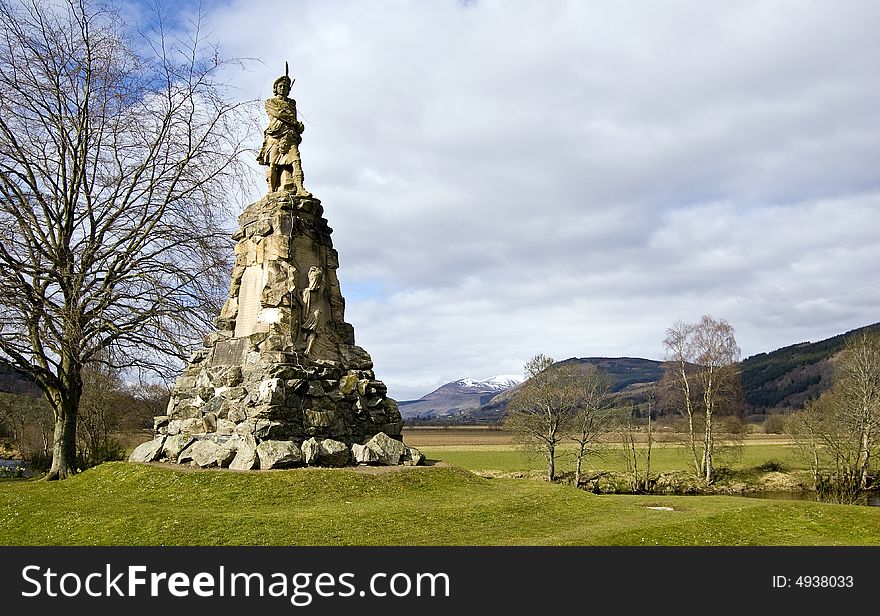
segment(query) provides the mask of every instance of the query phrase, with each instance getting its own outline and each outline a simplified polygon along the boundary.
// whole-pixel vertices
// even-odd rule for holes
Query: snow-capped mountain
[[[417,400],[399,402],[401,414],[404,419],[419,417],[425,418],[438,417],[446,417],[461,414],[478,409],[495,396],[519,384],[524,379],[515,375],[497,375],[483,380],[477,380],[469,378],[460,379],[446,384]]]
[[[505,389],[515,386],[523,382],[523,376],[519,375],[497,375],[481,382],[491,386],[499,387]]]
[[[521,383],[523,379],[515,375],[498,375],[482,380],[475,380],[467,378],[458,380],[443,386],[444,387],[451,385],[458,386],[463,389],[470,389],[482,391],[503,391]]]

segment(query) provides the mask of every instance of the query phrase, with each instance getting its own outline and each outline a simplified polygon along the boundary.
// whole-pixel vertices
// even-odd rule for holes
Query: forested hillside
[[[868,331],[880,331],[880,322],[817,342],[804,342],[746,358],[742,363],[742,383],[746,401],[753,410],[763,412],[801,407],[808,399],[815,398],[830,386],[833,378],[835,357],[843,350],[847,336],[855,332]]]

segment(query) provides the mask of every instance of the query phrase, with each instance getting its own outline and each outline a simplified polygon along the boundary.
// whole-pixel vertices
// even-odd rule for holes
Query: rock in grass
[[[380,432],[367,441],[366,446],[375,452],[378,456],[381,464],[394,466],[399,464],[401,456],[404,454],[406,448],[402,442],[391,438],[383,432]]]
[[[210,440],[200,440],[195,442],[182,452],[178,458],[178,463],[184,463],[188,461],[192,461],[200,467],[221,466],[221,462],[229,456],[229,452],[222,446]]]
[[[302,443],[301,447],[304,458],[304,464],[311,465],[316,462],[320,451],[320,443],[313,437],[312,437]]]
[[[336,467],[346,466],[350,458],[350,451],[348,447],[345,443],[331,439],[325,439],[320,442],[317,460],[319,464]]]
[[[359,465],[372,464],[378,463],[380,459],[378,454],[376,452],[365,445],[354,443],[351,449],[354,462]]]
[[[247,434],[237,439],[236,446],[236,455],[228,467],[232,470],[252,470],[256,465],[258,460],[257,451],[257,444],[255,439],[251,434]]]
[[[237,455],[238,442],[234,440],[231,440],[220,445],[220,450],[217,456],[217,465],[223,468],[228,467]]]
[[[404,454],[400,457],[400,463],[404,465],[414,466],[422,464],[426,457],[417,449],[413,447],[406,447]]]
[[[256,449],[259,460],[260,469],[264,470],[294,466],[302,463],[304,458],[302,452],[297,444],[291,441],[267,440],[258,444]]]
[[[161,456],[172,461],[176,461],[179,455],[194,441],[193,437],[187,434],[177,434],[167,437],[161,451]]]
[[[161,436],[142,444],[135,448],[129,458],[130,461],[137,462],[151,462],[157,460],[161,453],[163,445],[165,441],[166,436]]]

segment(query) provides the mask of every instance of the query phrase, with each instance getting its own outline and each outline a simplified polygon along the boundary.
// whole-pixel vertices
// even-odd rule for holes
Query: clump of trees
[[[135,386],[124,383],[117,372],[108,370],[102,366],[86,368],[83,372],[83,389],[78,415],[75,465],[77,469],[84,469],[108,461],[124,459],[128,449],[127,439],[141,431],[152,431],[153,416],[160,414],[168,399],[167,389],[159,385]],[[0,438],[7,446],[5,455],[26,460],[34,471],[45,473],[51,466],[54,422],[52,408],[43,397],[26,394],[0,393]]]
[[[510,402],[504,424],[523,444],[538,451],[547,460],[547,480],[554,481],[556,477],[556,460],[559,446],[564,442],[574,441],[576,456],[575,485],[580,485],[584,460],[595,451],[595,445],[599,437],[612,429],[614,410],[610,403],[611,380],[595,366],[575,363],[555,363],[553,359],[539,353],[524,365],[525,381]]]
[[[99,365],[95,368],[88,368],[83,371],[83,392],[77,417],[77,468],[87,468],[105,461],[122,460],[126,455],[126,446],[116,433],[123,427],[124,414],[123,410],[133,407],[131,396],[126,390],[117,372]]]
[[[0,394],[0,436],[6,444],[4,456],[27,460],[33,468],[39,470],[48,468],[51,458],[52,433],[53,421],[51,408],[44,398],[22,393],[17,394],[4,392]]]
[[[849,338],[838,361],[833,385],[817,399],[808,402],[803,410],[791,415],[788,422],[788,430],[797,440],[800,450],[809,460],[816,489],[820,496],[841,502],[851,502],[870,485],[872,469],[876,467],[877,450],[880,445],[880,337],[877,333],[859,332]]]
[[[739,365],[740,350],[736,342],[734,329],[725,319],[717,320],[705,314],[697,323],[677,322],[667,330],[664,342],[666,357],[663,380],[666,404],[677,410],[687,422],[688,446],[694,471],[702,477],[708,485],[715,479],[714,457],[716,450],[717,417],[732,409],[734,403],[741,398],[741,389]]]
[[[172,37],[160,27],[138,31],[130,27],[119,10],[91,0],[52,2],[0,0],[0,357],[28,376],[42,391],[53,412],[51,479],[62,479],[77,471],[77,430],[92,432],[92,420],[81,416],[87,368],[103,361],[107,368],[166,369],[179,363],[207,329],[217,312],[226,279],[229,239],[222,223],[222,206],[242,190],[241,179],[249,177],[242,157],[252,140],[245,103],[228,102],[216,74],[224,64],[216,48],[204,40],[196,23],[184,37]],[[91,451],[108,447],[108,443],[92,442]]]

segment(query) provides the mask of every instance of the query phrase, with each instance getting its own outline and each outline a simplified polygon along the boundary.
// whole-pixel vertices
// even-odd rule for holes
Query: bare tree
[[[668,379],[679,392],[680,412],[688,419],[690,446],[695,468],[709,484],[714,478],[713,456],[715,447],[715,427],[713,422],[720,409],[725,403],[736,399],[739,386],[739,371],[738,366],[740,351],[735,341],[734,330],[726,320],[717,320],[709,316],[703,316],[699,322],[694,324],[676,323],[668,330],[664,343],[667,353],[666,371]],[[696,414],[698,403],[703,434],[698,457]]]
[[[0,275],[0,355],[31,377],[44,393],[54,412],[53,462],[47,478],[59,480],[75,472],[77,415],[83,388],[83,366],[105,357],[116,364],[151,369],[182,357],[205,329],[221,300],[229,241],[223,229],[218,208],[240,189],[246,133],[241,104],[228,103],[216,75],[222,64],[216,49],[205,44],[197,22],[185,40],[171,40],[158,20],[154,30],[140,35],[129,28],[119,12],[86,0],[46,3],[35,0],[0,0]]]
[[[548,462],[547,479],[552,482],[555,478],[556,449],[564,438],[564,425],[571,408],[560,396],[559,375],[550,370],[554,363],[553,359],[542,354],[538,354],[529,360],[524,366],[525,381],[509,404],[503,427],[513,432],[523,444],[537,448]]]
[[[872,452],[880,435],[880,335],[875,333],[859,332],[849,338],[838,366],[833,390],[839,401],[841,418],[855,437],[858,445],[854,463],[853,473],[859,489],[867,489],[869,469],[872,459]]]
[[[803,410],[789,418],[788,426],[804,454],[809,458],[813,472],[816,489],[820,496],[843,502],[855,501],[861,491],[869,488],[869,475],[880,435],[880,334],[858,331],[847,340],[844,350],[838,359],[833,386],[816,400],[810,401]]]
[[[142,383],[131,388],[129,392],[132,397],[132,411],[125,420],[124,428],[130,431],[142,432],[151,435],[154,431],[154,417],[164,414],[167,408],[170,396],[170,390],[168,386],[162,383],[151,382]]]
[[[7,436],[15,442],[20,438],[23,428],[24,420],[22,412],[21,395],[4,392],[0,392],[0,436]]]
[[[621,429],[621,440],[623,457],[630,480],[631,489],[634,493],[651,492],[655,481],[652,477],[651,463],[654,440],[653,429],[653,417],[656,391],[653,387],[648,393],[646,404],[646,415],[647,419],[645,429],[646,438],[644,448],[637,441],[636,436],[639,432],[637,426],[633,423],[634,407],[622,418]]]
[[[103,365],[97,364],[84,367],[83,374],[83,391],[77,416],[78,424],[77,438],[78,460],[82,467],[90,467],[105,461],[124,459],[126,450],[122,443],[113,434],[119,429],[124,410],[130,411],[130,397],[125,390],[118,372]]]
[[[786,432],[794,438],[796,449],[800,456],[809,462],[815,491],[820,495],[827,490],[822,473],[826,440],[831,435],[825,424],[835,415],[836,411],[831,403],[832,397],[826,392],[820,398],[808,401],[803,409],[786,417],[785,426]],[[833,451],[838,448],[832,446],[829,450]]]
[[[793,414],[788,421],[788,426],[802,456],[809,460],[817,493],[820,498],[845,503],[855,502],[862,489],[862,462],[864,458],[862,444],[862,426],[857,422],[853,422],[854,416],[849,412],[839,391],[832,387],[817,399],[809,401],[803,410]]]
[[[735,340],[733,328],[724,320],[717,321],[709,316],[703,316],[694,331],[694,340],[696,348],[696,362],[700,367],[697,374],[701,388],[704,418],[703,472],[707,484],[713,480],[714,470],[713,464],[714,440],[714,418],[725,398],[730,399],[735,397],[740,373],[738,367],[740,352]]]
[[[694,355],[696,350],[693,340],[695,325],[677,321],[667,330],[664,345],[666,352],[666,363],[664,367],[664,383],[667,389],[673,393],[679,413],[686,419],[688,427],[689,448],[692,458],[693,467],[698,474],[702,472],[700,457],[697,451],[697,427],[695,423],[696,405],[695,398],[696,386],[692,382],[694,378],[695,359]]]
[[[576,457],[575,486],[580,486],[583,461],[588,454],[595,453],[595,445],[600,437],[611,430],[614,410],[610,403],[612,380],[595,365],[588,364],[584,366],[571,366],[579,368],[580,374],[574,374],[567,386],[571,388],[571,395],[574,408],[567,427],[570,438],[576,442]]]
[[[576,480],[579,484],[582,462],[598,436],[609,429],[611,412],[607,404],[610,382],[595,366],[583,366],[574,362],[555,364],[552,358],[540,354],[535,356],[524,365],[524,373],[526,380],[520,387],[508,406],[504,427],[514,433],[523,444],[533,447],[547,459],[547,477],[549,481],[555,480],[557,450],[560,444],[568,438],[578,443]]]
[[[5,428],[18,455],[29,461],[34,468],[40,470],[47,468],[51,450],[52,414],[44,398],[27,394],[0,393],[0,427]]]

